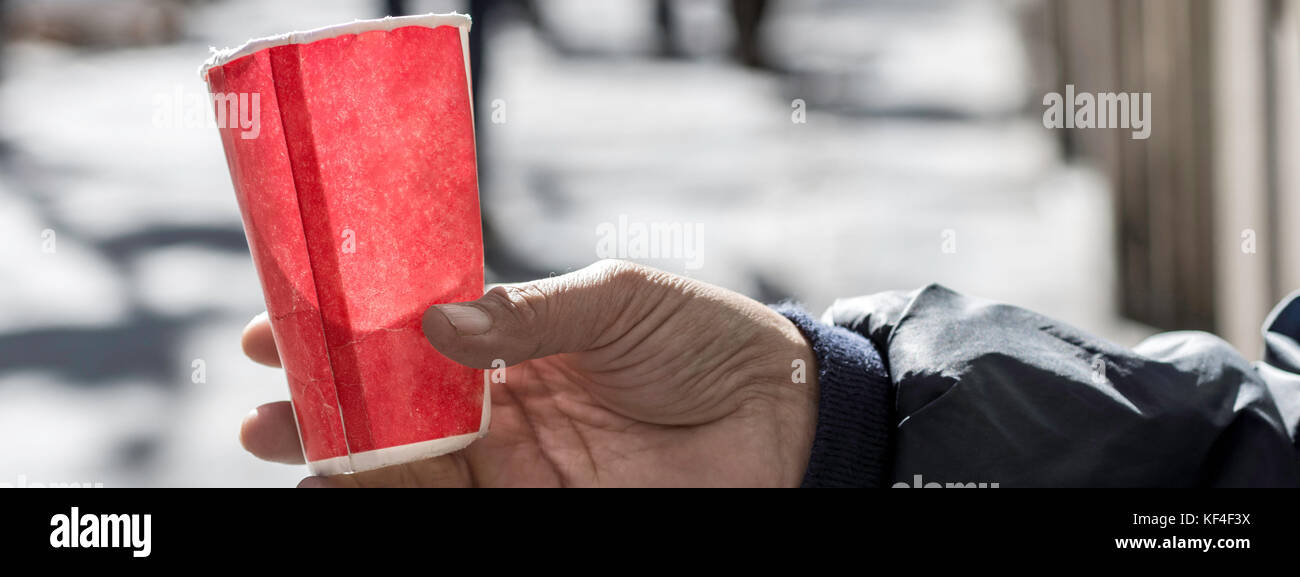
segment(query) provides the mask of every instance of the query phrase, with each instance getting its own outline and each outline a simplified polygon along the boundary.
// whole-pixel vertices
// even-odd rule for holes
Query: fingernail
[[[461,336],[472,336],[486,333],[491,327],[492,322],[490,316],[480,308],[468,305],[454,304],[434,305],[436,309],[443,314]]]

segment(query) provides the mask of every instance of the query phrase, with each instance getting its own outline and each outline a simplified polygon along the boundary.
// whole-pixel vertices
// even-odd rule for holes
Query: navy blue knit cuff
[[[809,463],[802,483],[802,487],[883,487],[887,483],[890,465],[893,424],[893,388],[878,352],[869,340],[842,327],[825,325],[815,320],[796,305],[785,303],[771,307],[794,323],[808,340],[818,361],[819,396],[818,419]]]

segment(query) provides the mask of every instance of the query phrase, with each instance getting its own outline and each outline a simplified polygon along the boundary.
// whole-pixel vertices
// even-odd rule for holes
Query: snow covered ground
[[[1028,89],[1010,11],[1001,3],[923,3],[925,14],[891,3],[777,2],[766,30],[773,60],[790,71],[784,75],[739,68],[725,60],[725,2],[695,3],[682,14],[695,60],[652,59],[651,4],[637,0],[606,0],[598,14],[573,20],[583,2],[546,3],[545,22],[566,24],[562,36],[588,56],[568,57],[522,25],[492,30],[479,124],[486,148],[482,201],[505,249],[542,274],[578,268],[602,256],[598,230],[621,222],[678,225],[702,231],[696,263],[680,256],[645,261],[765,299],[794,297],[818,312],[837,297],[940,282],[961,291],[1022,304],[1131,345],[1145,332],[1114,315],[1109,194],[1091,170],[1063,165],[1053,139],[1024,100]],[[98,51],[31,42],[10,46],[0,90],[0,327],[0,484],[78,482],[124,485],[288,485],[306,473],[303,468],[260,463],[240,450],[234,434],[243,415],[256,404],[286,397],[282,375],[244,360],[238,349],[238,330],[263,307],[215,129],[159,115],[205,94],[195,70],[211,45],[235,45],[246,38],[377,15],[378,3],[355,0],[231,0],[202,4],[186,17],[186,41],[164,46]],[[455,2],[415,2],[432,11],[458,7]],[[807,122],[792,121],[802,101]]]

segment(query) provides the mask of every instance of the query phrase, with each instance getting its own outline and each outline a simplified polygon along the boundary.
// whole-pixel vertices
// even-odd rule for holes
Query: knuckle
[[[544,317],[548,307],[548,300],[545,292],[530,283],[522,285],[500,285],[493,288],[485,295],[485,299],[502,309],[518,323],[525,326],[536,324]]]
[[[595,284],[620,284],[648,279],[650,269],[640,264],[629,261],[614,259],[605,259],[597,262],[588,267],[590,279]]]

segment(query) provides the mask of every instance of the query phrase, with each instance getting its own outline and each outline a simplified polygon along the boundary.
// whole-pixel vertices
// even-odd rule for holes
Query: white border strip
[[[214,47],[210,48],[212,54],[199,70],[202,80],[207,81],[207,74],[210,69],[269,48],[295,44],[307,44],[321,40],[352,34],[359,34],[371,31],[390,31],[407,26],[421,26],[429,28],[436,28],[442,26],[454,26],[462,29],[462,39],[473,23],[468,15],[457,13],[447,13],[397,17],[386,17],[381,19],[361,20],[305,31],[295,32],[251,40],[238,47],[219,50]]]
[[[463,449],[488,433],[490,422],[491,401],[490,382],[485,378],[480,427],[479,432],[384,448],[310,462],[308,464],[309,471],[314,475],[327,476],[359,472],[431,458]]]

